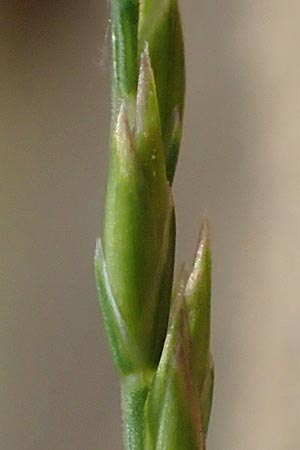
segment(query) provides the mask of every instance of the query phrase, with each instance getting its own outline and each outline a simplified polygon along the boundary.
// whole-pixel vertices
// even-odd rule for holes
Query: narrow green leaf
[[[197,381],[200,387],[203,382],[208,361],[210,341],[210,324],[211,270],[211,258],[209,244],[209,232],[207,219],[204,219],[201,230],[198,249],[195,257],[194,266],[186,285],[185,294],[187,303],[189,322],[191,331],[192,347],[192,352],[193,370],[197,377]]]
[[[163,147],[161,128],[161,124],[158,106],[156,87],[147,45],[146,44],[141,56],[136,105],[135,138],[135,142],[139,158],[142,163],[146,175],[150,180],[150,185],[155,189],[166,189],[165,157]],[[155,184],[153,181],[155,178]]]
[[[162,132],[165,148],[167,148],[173,128],[172,114],[176,106],[178,109],[181,123],[183,114],[185,85],[184,60],[184,51],[182,31],[180,16],[176,0],[144,0],[140,2],[140,12],[138,32],[139,52],[143,50],[146,41],[149,46],[149,53],[152,64],[156,86],[162,128]]]
[[[94,262],[95,268],[95,276],[97,289],[105,327],[113,357],[114,362],[116,367],[121,374],[125,374],[130,373],[137,364],[135,360],[139,360],[138,349],[137,349],[124,320],[120,312],[116,301],[113,295],[107,271],[106,264],[103,253],[101,240],[98,240],[97,243]]]
[[[158,363],[162,349],[167,327],[172,287],[175,251],[175,216],[171,192],[166,178],[165,159],[161,134],[161,129],[155,84],[147,47],[146,45],[141,57],[137,96],[135,132],[135,143],[137,155],[142,165],[152,201],[151,216],[148,220],[154,222],[155,234],[149,248],[149,254],[152,254],[152,261],[155,261],[155,254],[157,263],[156,265],[158,285],[156,310],[151,313],[154,318],[155,328],[155,340],[153,348],[154,360]]]

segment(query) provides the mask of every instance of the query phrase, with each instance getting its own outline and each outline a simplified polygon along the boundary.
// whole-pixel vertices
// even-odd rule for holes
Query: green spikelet
[[[111,0],[112,29],[112,119],[110,143],[110,159],[102,240],[98,240],[95,255],[95,278],[105,327],[114,362],[121,380],[124,441],[126,450],[204,450],[211,408],[214,373],[210,347],[210,304],[211,264],[207,220],[203,224],[193,268],[189,276],[183,269],[174,288],[173,281],[176,229],[175,214],[171,190],[177,162],[182,131],[185,81],[183,40],[180,17],[176,0]]]
[[[183,291],[179,290],[174,298],[170,314],[169,324],[161,359],[148,396],[145,411],[145,421],[147,428],[145,449],[153,450],[184,449],[195,450],[204,450],[204,444],[200,408],[197,396],[197,384],[191,366],[191,342],[187,310]]]

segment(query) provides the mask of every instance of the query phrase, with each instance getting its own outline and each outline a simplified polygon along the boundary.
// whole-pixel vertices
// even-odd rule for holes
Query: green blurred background
[[[0,448],[6,450],[121,450],[121,433],[118,384],[103,331],[94,285],[92,263],[95,240],[101,231],[108,154],[109,102],[109,36],[108,3],[103,0],[0,0],[0,9],[0,425]],[[213,305],[212,309],[213,343],[217,376],[208,450],[297,450],[300,445],[300,273],[299,229],[300,225],[300,27],[300,5],[298,0],[229,0],[225,2],[208,0],[185,0],[181,2],[186,45],[187,89],[184,137],[175,186],[178,226],[177,262],[192,260],[201,217],[206,210],[211,222],[213,242]]]

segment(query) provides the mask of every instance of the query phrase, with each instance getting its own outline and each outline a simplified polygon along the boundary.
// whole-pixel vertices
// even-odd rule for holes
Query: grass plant
[[[125,450],[204,450],[211,408],[214,372],[210,348],[210,314],[211,262],[207,220],[203,222],[197,251],[191,273],[183,268],[173,281],[176,226],[172,189],[181,138],[184,104],[185,79],[184,66],[184,49],[180,14],[176,0],[111,0],[112,35],[112,95],[110,159],[102,239],[97,242],[95,261],[96,281],[104,323],[115,365],[121,381],[124,440]]]

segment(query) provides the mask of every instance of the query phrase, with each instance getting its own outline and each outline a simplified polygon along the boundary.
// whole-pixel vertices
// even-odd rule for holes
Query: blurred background
[[[114,450],[122,448],[119,403],[119,388],[103,331],[94,284],[92,263],[95,240],[101,232],[108,155],[109,101],[109,39],[108,2],[103,0],[0,0],[0,11],[0,375],[0,448],[4,450]],[[208,450],[297,450],[300,446],[300,254],[299,239],[300,217],[300,5],[298,0],[229,0],[225,2],[208,0],[186,0],[181,2],[186,45],[187,87],[184,137],[175,186],[178,226],[177,262],[192,260],[202,214],[207,211],[212,227],[213,271],[212,341],[216,364],[216,383]]]

